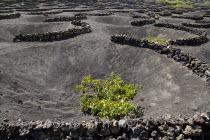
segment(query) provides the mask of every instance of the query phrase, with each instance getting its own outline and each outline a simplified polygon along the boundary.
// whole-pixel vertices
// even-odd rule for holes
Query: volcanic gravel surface
[[[47,17],[40,15],[27,15],[21,11],[22,17],[15,19],[0,20],[0,90],[0,116],[1,120],[7,118],[13,121],[20,119],[25,120],[45,120],[47,119],[68,121],[74,119],[78,121],[92,118],[92,116],[83,114],[80,110],[78,102],[82,94],[76,90],[75,86],[81,82],[82,78],[90,74],[97,79],[104,79],[110,76],[110,72],[116,72],[118,76],[122,77],[125,82],[131,84],[142,85],[143,89],[138,92],[133,101],[131,102],[144,108],[144,115],[154,117],[166,114],[170,114],[174,116],[179,114],[191,116],[197,112],[204,112],[210,110],[210,87],[205,83],[205,79],[203,79],[194,74],[184,66],[177,62],[153,51],[148,49],[132,47],[133,46],[115,44],[110,41],[111,35],[118,34],[125,34],[129,36],[142,39],[148,36],[172,39],[193,37],[196,36],[187,32],[164,28],[154,27],[152,24],[139,27],[130,26],[130,22],[134,19],[126,13],[124,17],[122,13],[103,17],[88,16],[88,19],[84,21],[89,23],[93,33],[84,34],[66,40],[50,42],[30,42],[13,43],[12,40],[15,35],[22,34],[37,33],[67,30],[74,27],[70,22],[45,23],[44,20],[50,17],[71,16],[75,13],[66,12],[61,14],[51,15]],[[189,53],[210,64],[210,43],[206,43],[201,46],[175,46],[181,48],[184,52]],[[158,22],[170,22],[175,21],[174,23],[193,21],[184,19],[172,19],[169,17],[162,17]],[[210,29],[206,29],[207,33],[210,33]]]

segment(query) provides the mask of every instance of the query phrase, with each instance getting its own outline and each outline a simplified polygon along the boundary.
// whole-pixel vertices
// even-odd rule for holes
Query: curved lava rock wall
[[[134,26],[140,26],[148,24],[154,24],[155,22],[155,20],[153,19],[144,19],[142,20],[135,20],[131,22],[131,25]]]
[[[198,16],[194,15],[192,16],[171,16],[171,18],[181,18],[195,20],[203,20],[203,17],[202,16]]]
[[[191,140],[209,140],[210,134],[210,113],[202,113],[196,115],[191,118],[186,117],[184,118],[173,118],[173,119],[169,116],[164,116],[157,119],[148,118],[148,119],[139,118],[133,119],[129,117],[122,119],[118,121],[114,120],[103,120],[99,119],[87,121],[80,123],[73,121],[69,123],[59,122],[53,122],[49,120],[45,121],[41,121],[31,122],[19,124],[12,124],[4,123],[0,125],[0,137],[5,140],[10,139],[20,140],[24,139],[43,140],[49,139],[58,140],[95,140],[131,140],[129,139],[138,140],[159,140],[182,140],[186,139]]]
[[[182,25],[176,25],[169,23],[157,23],[153,25],[159,27],[171,28],[176,30],[180,30],[188,32],[199,36],[197,37],[190,38],[184,39],[178,39],[173,41],[173,40],[169,42],[170,44],[183,45],[189,45],[191,46],[198,45],[208,42],[207,33],[204,31],[188,27],[186,27]]]
[[[91,31],[89,24],[84,22],[81,22],[77,21],[81,24],[77,24],[77,26],[83,26],[79,28],[76,28],[70,29],[66,31],[52,32],[43,33],[33,34],[23,35],[21,34],[16,36],[13,40],[13,42],[46,42],[62,40],[75,37],[76,36],[81,34],[90,33]]]
[[[111,37],[111,41],[116,43],[125,44],[137,47],[143,48],[147,48],[153,50],[158,53],[167,55],[168,58],[171,58],[178,62],[182,63],[182,65],[184,65],[190,69],[196,74],[201,77],[205,77],[207,82],[210,84],[210,66],[204,62],[202,62],[198,59],[194,57],[184,53],[179,49],[167,46],[168,45],[162,45],[154,43],[152,43],[145,39],[146,40],[141,40],[133,38],[130,38],[125,35],[115,35]]]
[[[183,25],[189,27],[202,28],[210,28],[210,23],[180,23]]]
[[[54,18],[46,19],[45,22],[56,22],[63,21],[67,21],[80,20],[87,19],[87,17],[85,15],[79,14],[77,15],[76,15],[72,17],[64,17]]]
[[[1,15],[0,16],[0,20],[7,19],[11,19],[18,18],[22,15],[19,13],[15,13],[15,14]]]

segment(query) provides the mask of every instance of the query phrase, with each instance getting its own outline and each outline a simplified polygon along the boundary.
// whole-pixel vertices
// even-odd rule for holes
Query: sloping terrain
[[[22,14],[21,18],[6,20],[0,20],[0,89],[0,119],[7,118],[11,120],[17,120],[20,118],[23,120],[47,120],[45,119],[69,121],[73,119],[78,120],[84,120],[92,118],[92,116],[85,115],[79,110],[78,102],[81,95],[74,87],[86,76],[89,74],[98,79],[104,79],[110,76],[110,72],[116,72],[127,83],[133,83],[144,86],[138,93],[132,102],[143,107],[145,116],[157,117],[164,114],[170,114],[174,116],[179,114],[191,116],[197,112],[204,112],[210,110],[209,101],[210,103],[210,88],[203,79],[194,74],[185,67],[171,59],[170,59],[151,50],[124,45],[115,44],[110,41],[111,35],[118,34],[125,34],[133,37],[142,39],[148,36],[172,39],[193,37],[194,35],[187,32],[163,28],[154,27],[153,25],[147,25],[140,27],[131,26],[130,23],[133,19],[125,14],[124,17],[122,13],[104,17],[100,17],[88,16],[86,22],[90,24],[93,33],[84,34],[67,40],[50,42],[29,42],[13,43],[12,40],[16,34],[23,34],[65,30],[74,27],[70,22],[44,23],[45,16],[28,15]],[[205,61],[210,63],[209,55],[210,51],[209,47],[210,43],[203,44],[205,45],[195,47],[187,46],[180,47],[183,51],[188,52]],[[160,18],[160,21],[175,21],[179,22],[183,19],[173,19],[169,18]],[[72,15],[72,13],[59,14],[62,15]],[[49,15],[55,17],[60,15]]]

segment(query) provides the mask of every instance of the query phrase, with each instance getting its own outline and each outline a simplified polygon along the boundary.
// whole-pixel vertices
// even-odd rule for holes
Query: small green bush
[[[138,87],[140,88],[135,88],[135,84],[125,84],[123,80],[114,73],[112,73],[110,78],[107,78],[103,83],[99,80],[93,80],[90,74],[89,76],[88,76],[83,79],[80,85],[75,86],[79,91],[83,93],[83,95],[79,102],[82,111],[89,114],[96,115],[102,118],[115,119],[119,119],[129,114],[129,113],[133,113],[137,116],[140,116],[142,113],[138,109],[134,107],[134,105],[129,103],[129,100],[133,98],[140,89],[142,89],[142,86]]]
[[[171,7],[176,8],[182,8],[187,9],[194,8],[194,5],[190,5],[182,4],[177,4]]]
[[[167,0],[159,0],[155,2],[157,3],[156,4],[168,5],[169,3],[169,1]]]
[[[207,1],[203,3],[202,6],[210,6],[210,1]]]
[[[157,37],[158,38],[152,38],[150,35],[149,37],[148,35],[147,40],[151,42],[163,44],[167,44],[167,40],[165,39],[161,39]]]
[[[168,3],[173,4],[186,4],[184,5],[189,4],[193,4],[193,2],[185,2],[178,0],[174,0],[176,1],[171,1]]]
[[[157,0],[156,3],[159,4],[167,5],[172,4],[182,4],[186,5],[189,4],[193,4],[193,2],[185,2],[178,0],[173,1],[167,0]]]

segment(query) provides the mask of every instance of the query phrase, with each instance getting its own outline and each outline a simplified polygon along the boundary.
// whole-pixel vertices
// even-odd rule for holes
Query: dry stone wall
[[[84,15],[80,14],[76,14],[75,16],[69,17],[62,17],[54,18],[46,19],[45,22],[54,22],[67,21],[79,20],[83,20],[88,18]]]
[[[204,17],[195,15],[191,16],[177,16],[173,15],[173,16],[170,17],[173,18],[181,18],[195,20],[203,20],[203,18]]]
[[[78,23],[73,25],[81,26],[81,27],[70,29],[66,31],[50,32],[45,33],[41,33],[35,34],[36,33],[24,35],[21,34],[14,37],[13,42],[46,42],[57,41],[72,38],[78,36],[78,35],[92,32],[88,23],[83,22],[79,21],[74,21]]]
[[[129,13],[131,11],[125,10],[112,10],[108,12],[115,13]]]
[[[177,25],[169,23],[155,23],[155,20],[153,19],[142,19],[140,20],[136,20],[131,22],[131,25],[136,26],[142,26],[148,24],[154,24],[154,26],[159,27],[171,28],[172,29],[186,31],[196,35],[198,35],[198,37],[189,38],[185,39],[182,38],[174,40],[170,40],[169,43],[173,45],[176,44],[174,45],[178,45],[182,46],[184,45],[191,46],[200,45],[204,43],[208,42],[207,33],[205,31],[199,30],[193,28],[182,26],[187,24],[183,23],[181,24],[183,25]],[[196,24],[195,22],[194,24]]]
[[[172,23],[157,23],[153,25],[159,27],[171,28],[172,29],[185,31],[196,35],[203,36],[207,36],[207,33],[205,31],[192,28],[186,27],[181,25],[177,25]]]
[[[63,12],[87,12],[95,10],[93,9],[80,9],[82,10],[76,9],[65,9],[67,10],[63,10]]]
[[[134,12],[143,13],[148,12],[144,9],[140,9]]]
[[[171,40],[170,39],[169,44],[173,45],[176,44],[174,45],[185,46],[195,46],[200,45],[204,43],[208,42],[209,39],[205,36],[200,36],[196,37],[183,39],[179,38],[181,39]]]
[[[188,27],[201,28],[210,28],[210,23],[180,23],[183,25]]]
[[[115,15],[112,13],[96,13],[94,14],[87,14],[85,15],[94,16],[106,16]]]
[[[169,42],[170,44],[183,45],[187,45],[191,46],[200,45],[204,43],[208,42],[209,39],[207,37],[207,33],[205,31],[192,28],[183,26],[184,25],[177,25],[170,23],[157,23],[155,24],[154,25],[154,26],[161,27],[170,28],[172,29],[185,31],[193,34],[198,35],[198,37],[189,38],[185,39],[181,39],[181,38],[176,40],[172,40]]]
[[[166,11],[164,12],[156,13],[159,14],[161,16],[171,16],[173,14],[170,12]]]
[[[14,10],[12,8],[4,7],[5,8],[1,7],[0,6],[0,10]]]
[[[153,19],[143,19],[141,20],[135,20],[131,22],[131,25],[134,26],[142,26],[148,24],[154,24],[155,22],[155,20]]]
[[[1,15],[0,16],[0,20],[9,19],[19,18],[21,15],[20,13],[15,13],[15,14]]]
[[[141,15],[135,15],[131,17],[134,18],[139,18],[146,19],[150,19],[150,17]]]
[[[183,11],[175,10],[174,10],[169,11],[173,14],[179,14],[179,15],[183,14]]]
[[[84,121],[80,123],[73,121],[68,123],[62,122],[53,122],[49,120],[45,121],[39,121],[24,123],[6,123],[0,124],[0,137],[4,140],[21,140],[25,139],[32,140],[44,140],[48,139],[57,140],[116,140],[177,140],[209,140],[210,134],[210,113],[200,113],[202,114],[197,114],[191,118],[185,117],[178,117],[172,118],[168,115],[163,116],[157,119],[147,118],[135,118],[127,117],[118,121],[116,120],[97,119],[88,121]]]
[[[206,79],[207,84],[210,84],[210,66],[204,62],[203,62],[195,57],[192,56],[181,51],[180,49],[168,46],[150,42],[147,40],[142,40],[128,37],[125,35],[115,35],[111,37],[111,41],[117,43],[129,45],[142,48],[147,48],[153,50],[158,53],[162,54],[167,55],[168,58],[171,58],[178,62],[187,67],[200,77],[205,77]]]
[[[24,9],[18,9],[15,11],[24,12],[36,12],[49,11],[53,9],[48,8],[50,9],[43,9],[45,8],[41,9],[28,9],[22,8]]]
[[[155,19],[159,19],[160,17],[160,15],[155,13],[153,13],[151,12],[147,14],[148,16]]]
[[[199,20],[194,22],[199,23],[209,23],[210,25],[210,21],[206,20]]]
[[[76,26],[77,26],[88,27],[86,28],[90,27],[88,23],[78,20],[75,20],[70,23]]]
[[[11,10],[0,10],[0,13],[13,13],[15,11]]]
[[[39,12],[31,12],[27,14],[30,15],[42,15],[55,14],[60,14],[64,12],[62,11],[57,11],[45,12],[41,12],[37,11]]]

